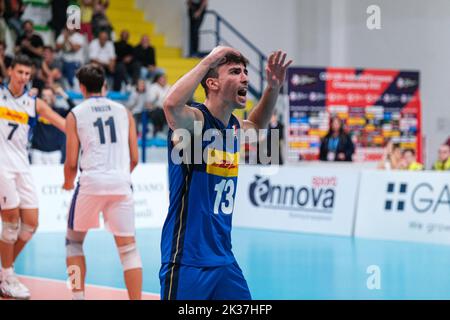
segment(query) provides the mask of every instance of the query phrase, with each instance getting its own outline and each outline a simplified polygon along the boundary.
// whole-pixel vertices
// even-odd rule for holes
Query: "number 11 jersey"
[[[80,189],[80,193],[96,195],[118,195],[131,194],[130,152],[129,145],[129,120],[126,108],[122,105],[104,97],[91,97],[75,107],[72,112],[76,120],[76,127],[81,149],[80,158],[80,176],[79,181]]]

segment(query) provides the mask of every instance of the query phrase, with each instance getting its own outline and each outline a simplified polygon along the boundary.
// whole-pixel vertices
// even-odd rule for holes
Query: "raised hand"
[[[268,61],[266,68],[266,77],[268,84],[268,86],[274,88],[278,88],[282,86],[284,82],[286,74],[287,69],[292,62],[290,59],[286,64],[285,62],[287,54],[280,50],[275,52],[274,52],[269,56]]]

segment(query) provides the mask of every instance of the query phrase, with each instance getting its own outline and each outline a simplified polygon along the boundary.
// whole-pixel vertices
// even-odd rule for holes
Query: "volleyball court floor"
[[[232,237],[234,252],[247,280],[254,299],[441,299],[450,299],[450,246],[375,240],[355,238],[234,228]],[[71,295],[66,287],[64,233],[42,233],[38,232],[19,258],[15,266],[16,271],[31,289],[32,299],[70,299]],[[85,250],[88,271],[86,281],[89,285],[86,294],[86,299],[127,299],[119,258],[111,235],[105,231],[90,231],[85,242]],[[144,277],[143,291],[145,299],[159,299],[160,237],[161,229],[139,229],[137,233],[137,240],[143,263]],[[377,266],[378,286],[368,286],[372,275],[370,266]]]

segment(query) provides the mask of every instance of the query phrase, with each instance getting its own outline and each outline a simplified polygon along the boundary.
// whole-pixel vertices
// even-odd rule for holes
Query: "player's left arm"
[[[66,128],[66,120],[53,110],[46,102],[39,98],[36,98],[36,110],[38,114],[47,120],[53,125],[63,132],[65,132]]]
[[[243,121],[242,126],[244,130],[252,128],[253,129],[263,129],[267,128],[269,122],[277,101],[278,96],[285,79],[287,69],[292,62],[292,59],[285,63],[287,54],[280,50],[269,55],[268,63],[265,70],[266,72],[267,86],[264,91],[262,97],[256,106],[252,110],[249,115],[248,119]]]
[[[139,159],[138,146],[137,140],[136,127],[134,119],[131,112],[127,110],[129,122],[129,141],[130,163],[130,172],[132,172],[138,164]]]
[[[77,175],[79,152],[79,148],[80,144],[76,128],[76,121],[75,117],[71,111],[66,118],[66,159],[64,165],[64,177],[65,179],[63,187],[64,190],[72,190],[74,187],[74,181]]]

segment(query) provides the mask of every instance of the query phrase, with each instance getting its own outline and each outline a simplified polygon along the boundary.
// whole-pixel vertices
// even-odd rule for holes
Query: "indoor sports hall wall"
[[[281,48],[290,54],[296,66],[323,66],[418,70],[421,75],[421,91],[423,106],[423,125],[425,141],[424,151],[427,165],[431,164],[435,159],[438,146],[445,141],[450,131],[450,112],[445,114],[441,111],[448,110],[449,92],[448,74],[450,67],[450,26],[448,15],[450,11],[450,2],[446,0],[434,0],[432,7],[427,1],[417,0],[380,0],[375,3],[381,8],[381,30],[369,30],[366,25],[368,15],[365,10],[375,2],[369,0],[285,0],[281,1],[263,0],[209,0],[209,8],[217,11],[235,26],[261,50],[268,53],[273,50]],[[151,0],[145,1],[148,15],[155,18],[160,31],[171,35],[168,39],[178,45],[182,45],[185,39],[187,24],[185,2],[173,0],[163,1]],[[202,49],[211,49],[212,41],[204,40]],[[236,41],[235,46],[245,52],[244,46]],[[212,23],[205,19],[204,29]],[[178,20],[172,18],[178,15]]]
[[[325,167],[320,165],[274,167],[241,165],[239,171],[239,179],[233,221],[234,226],[240,227],[345,236],[355,236],[378,239],[410,241],[450,244],[450,173],[422,172],[388,172],[375,170],[351,168],[345,165],[337,165]],[[168,201],[168,185],[167,166],[163,164],[140,164],[132,175],[134,191],[137,228],[161,228],[167,213]],[[62,191],[61,186],[63,182],[62,167],[47,167],[33,166],[32,170],[38,191],[41,211],[39,232],[62,232],[66,230],[67,213],[71,203],[71,193]]]

